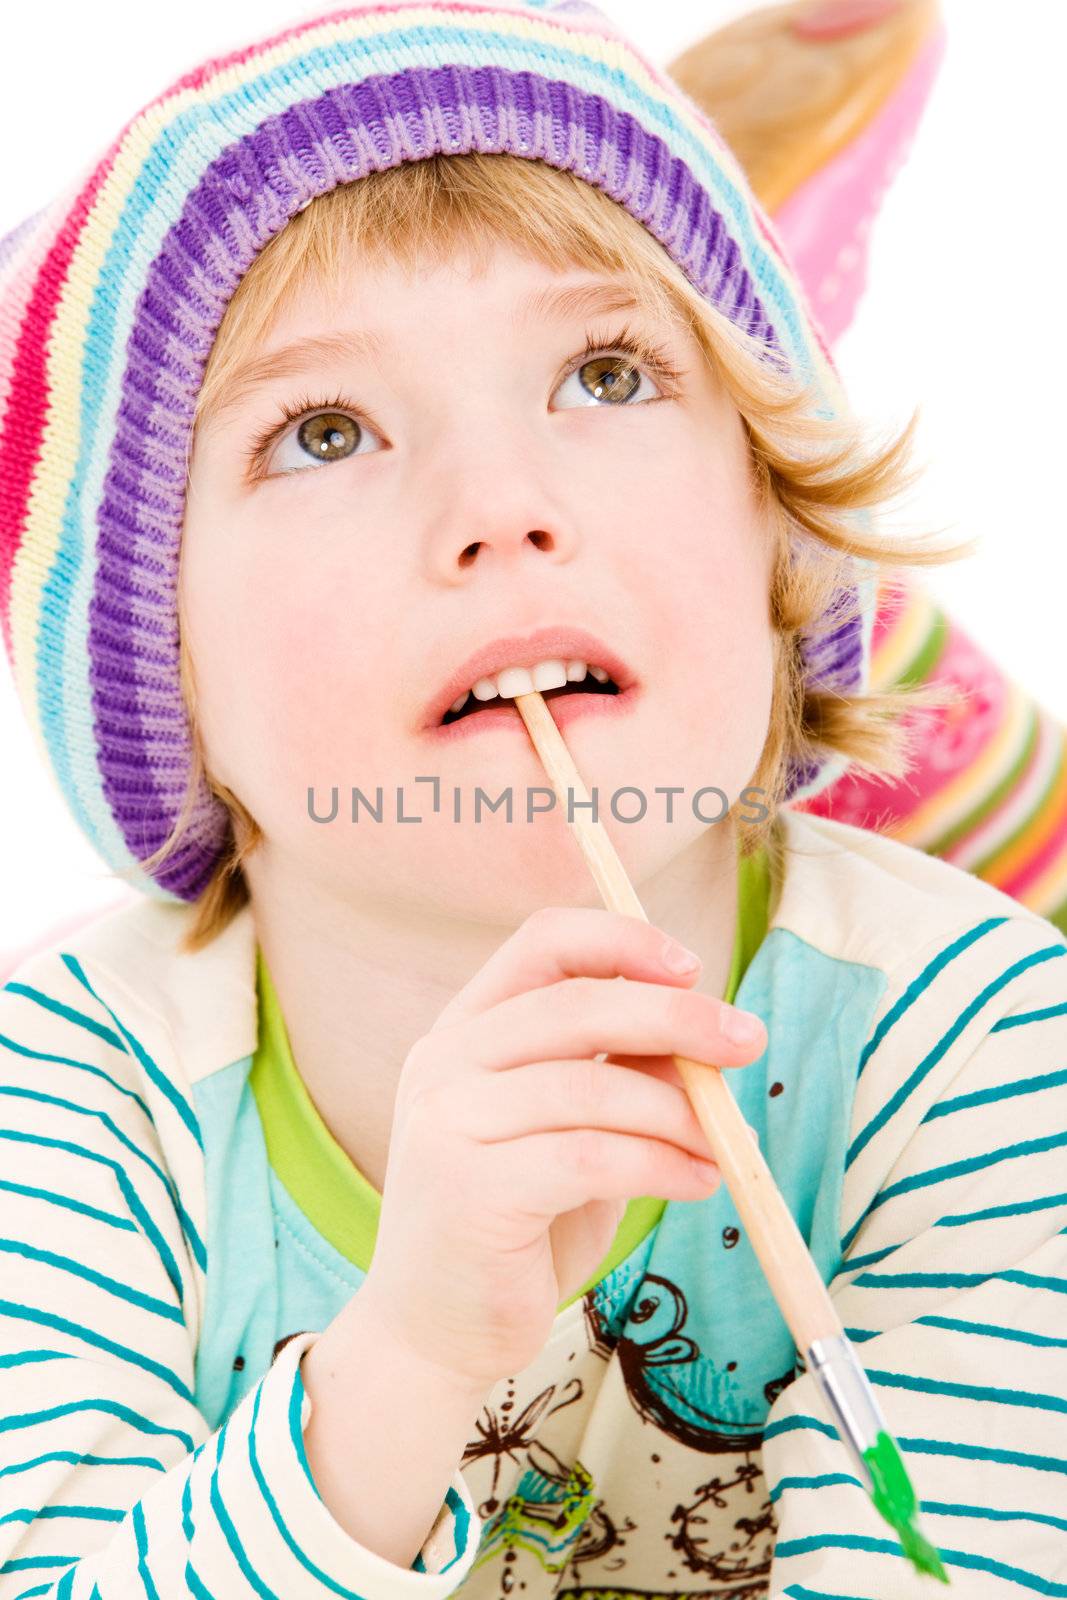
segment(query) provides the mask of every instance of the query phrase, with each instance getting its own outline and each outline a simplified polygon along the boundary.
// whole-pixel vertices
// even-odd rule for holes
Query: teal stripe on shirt
[[[165,1271],[183,1307],[185,1300],[184,1283],[176,1261],[168,1245],[130,1181],[123,1166],[117,1161],[68,1140],[56,1139],[42,1135],[25,1133],[19,1130],[0,1127],[0,1139],[51,1149],[63,1150],[82,1160],[97,1163],[110,1169],[131,1213],[140,1223],[146,1236],[157,1251]],[[149,1160],[149,1165],[162,1179],[163,1175]]]
[[[923,1510],[932,1514],[995,1521],[1026,1521],[1067,1531],[1067,1519],[1049,1514],[1016,1510],[1003,1510],[995,1508],[931,1501],[923,1499]]]
[[[900,1449],[906,1453],[939,1455],[977,1461],[987,1461],[1004,1465],[1014,1465],[1067,1475],[1067,1460],[1058,1458],[965,1443],[914,1436],[906,1437],[898,1436],[896,1441]],[[819,1419],[807,1414],[795,1414],[775,1421],[763,1431],[764,1442],[784,1433],[796,1431],[816,1432],[834,1440],[840,1438],[835,1428]]]
[[[835,1276],[836,1277],[874,1265],[890,1256],[902,1247],[898,1242],[890,1245],[844,1261]]]
[[[973,998],[924,1058],[918,1063],[909,1076],[887,1100],[854,1139],[846,1156],[846,1171],[867,1145],[891,1119],[916,1088],[944,1056],[969,1023],[994,997],[1017,977],[1031,968],[1051,959],[1067,956],[1067,944],[1060,943],[1044,947],[1020,959],[1000,973]]]
[[[1021,1568],[971,1552],[939,1546],[939,1553],[944,1564],[989,1573],[1056,1600],[1067,1600],[1067,1585],[1046,1580],[1038,1575]],[[864,1550],[873,1553],[895,1555],[905,1560],[899,1541],[847,1534],[826,1534],[779,1542],[774,1551],[779,1560],[824,1549]]]
[[[1044,1513],[1015,1510],[1004,1510],[983,1506],[932,1501],[924,1498],[921,1505],[924,1513],[978,1520],[1001,1521],[1026,1521],[1067,1531],[1067,1519]],[[769,1499],[773,1505],[787,1489],[818,1489],[846,1483],[866,1493],[865,1485],[854,1475],[849,1473],[828,1473],[808,1476],[792,1475],[784,1477],[769,1489]]]
[[[106,1457],[89,1454],[82,1454],[69,1450],[57,1450],[44,1453],[38,1456],[10,1464],[0,1469],[0,1477],[27,1471],[52,1461],[61,1461],[71,1465],[144,1467],[164,1473],[168,1470],[167,1465],[155,1458],[146,1456]]]
[[[141,1095],[98,1066],[54,1052],[39,1051],[22,1044],[6,1035],[0,1033],[0,1045],[13,1053],[30,1060],[51,1062],[99,1078],[108,1084],[110,1088],[132,1100],[137,1105],[151,1125],[155,1128],[155,1121],[150,1108]]]
[[[106,1212],[101,1209],[61,1194],[27,1185],[0,1179],[0,1189],[38,1199],[88,1217],[124,1231],[137,1232],[134,1224],[128,1219]]]
[[[135,1539],[138,1556],[138,1572],[145,1590],[146,1600],[160,1600],[159,1592],[149,1571],[147,1561],[147,1532],[143,1507],[138,1500],[131,1509],[131,1520],[135,1535]]]
[[[1017,1080],[935,1103],[922,1119],[924,1123],[965,1110],[1067,1084],[1067,1069],[1060,1071]]]
[[[835,1440],[839,1437],[835,1426],[807,1414],[798,1413],[777,1420],[766,1427],[762,1435],[764,1442],[785,1433],[796,1431],[805,1431],[816,1432]]]
[[[838,1485],[851,1485],[867,1493],[866,1488],[854,1474],[841,1472],[805,1476],[797,1475],[786,1475],[769,1489],[769,1499],[773,1505],[787,1489],[818,1489]]]
[[[916,1318],[915,1323],[976,1335],[1002,1338],[1012,1342],[1018,1342],[1038,1347],[1067,1348],[1067,1338],[1058,1338],[1020,1329],[930,1314]]]
[[[191,1486],[192,1472],[190,1467],[184,1482],[181,1501],[182,1511],[182,1525],[188,1545],[192,1547],[195,1531],[191,1510]],[[191,1560],[187,1558],[184,1575],[186,1584],[195,1600],[216,1600],[192,1566]],[[203,1449],[202,1443],[194,1454],[194,1461]]]
[[[8,1353],[0,1355],[0,1369],[8,1368],[28,1364],[38,1364],[52,1360],[77,1359],[72,1352],[41,1348],[33,1348]]]
[[[872,1384],[933,1395],[940,1395],[975,1401],[1067,1413],[1067,1399],[1057,1396],[1029,1390],[959,1383],[946,1380],[935,1380],[908,1374],[868,1368],[867,1375]]]
[[[1007,921],[1006,917],[990,918],[969,930],[937,955],[911,983],[879,1024],[861,1053],[857,1070],[857,1079],[861,1076],[870,1058],[891,1029],[910,1008],[949,962],[991,931]]]
[[[66,1256],[31,1245],[22,1240],[0,1237],[0,1253],[18,1256],[52,1267],[57,1271],[90,1283],[111,1296],[137,1306],[151,1314],[184,1326],[184,1319],[178,1306],[161,1300]]]
[[[801,1583],[790,1583],[783,1592],[790,1600],[872,1600],[872,1597],[855,1595],[851,1593],[847,1595],[836,1592],[832,1594],[828,1591],[814,1590]]]
[[[122,1039],[118,1033],[84,1013],[76,1010],[34,986],[18,981],[9,981],[3,985],[4,991],[19,995],[77,1027],[98,1037],[121,1054],[126,1053]]]
[[[1067,1460],[1059,1458],[994,1447],[988,1447],[916,1436],[907,1438],[898,1436],[896,1441],[901,1450],[909,1453],[937,1455],[975,1461],[985,1461],[1002,1465],[1012,1465],[1067,1475]]]
[[[1031,1200],[991,1207],[968,1213],[949,1215],[938,1219],[933,1226],[940,1227],[963,1226],[975,1222],[994,1220],[1026,1214],[1067,1205],[1067,1191]]]
[[[66,1516],[75,1519],[114,1522],[121,1522],[128,1513],[128,1508],[117,1508],[71,1504],[19,1508],[0,1516],[0,1524],[19,1521],[29,1524],[39,1519],[56,1519]]]
[[[107,1003],[97,994],[76,957],[64,952],[60,957],[68,969],[110,1016],[125,1042],[121,1048],[132,1052],[151,1080],[175,1109],[179,1117],[202,1151],[203,1141],[199,1123],[192,1105],[162,1071],[134,1034],[126,1027]]]
[[[195,1404],[195,1397],[181,1378],[168,1368],[141,1352],[118,1343],[88,1327],[32,1306],[0,1299],[0,1314],[66,1333],[93,1347],[106,1350],[130,1364],[159,1377],[184,1399]]]
[[[219,1472],[228,1435],[231,1417],[219,1432],[215,1464],[210,1477],[209,1502],[218,1524],[236,1564],[251,1587],[266,1600],[282,1600],[261,1578],[252,1566],[229,1513],[223,1501],[219,1484]]]
[[[899,1194],[910,1192],[1025,1156],[1041,1154],[1067,1145],[1067,1131],[1040,1138],[1022,1141],[974,1156],[956,1161],[906,1177],[880,1191],[874,1198],[868,1210],[868,1215]]]
[[[1067,1014],[1067,1002],[1029,1012],[1002,1018],[995,1023],[990,1031],[994,1032],[1001,1031]]]
[[[854,1281],[857,1285],[881,1288],[975,1288],[992,1281],[1012,1282],[1027,1287],[1043,1288],[1056,1293],[1067,1293],[1067,1279],[1044,1277],[1011,1269],[1002,1272],[980,1273],[946,1273],[924,1272],[898,1273],[864,1273]]]
[[[363,1596],[336,1581],[310,1558],[293,1537],[272,1493],[256,1449],[256,1423],[259,1417],[259,1403],[262,1399],[262,1383],[254,1399],[250,1430],[248,1428],[248,1456],[259,1491],[278,1531],[298,1562],[319,1582],[346,1600],[366,1600]],[[211,1483],[211,1503],[214,1507],[214,1486],[218,1477],[217,1465]],[[309,1483],[316,1485],[308,1470]],[[315,1487],[315,1494],[322,1498]],[[219,1460],[223,1454],[219,1450]],[[222,1509],[220,1501],[218,1509]]]
[[[118,1402],[104,1399],[87,1399],[25,1413],[11,1414],[0,1419],[0,1433],[23,1428],[77,1413],[95,1411],[113,1416],[150,1435],[165,1435],[177,1439],[188,1453],[193,1449],[194,1441],[186,1431],[161,1424]]]

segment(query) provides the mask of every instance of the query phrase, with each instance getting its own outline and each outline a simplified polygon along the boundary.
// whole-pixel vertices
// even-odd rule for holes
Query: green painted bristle
[[[884,1430],[879,1432],[876,1444],[863,1454],[873,1480],[872,1496],[875,1507],[898,1535],[904,1552],[917,1571],[934,1577],[947,1585],[950,1581],[936,1549],[919,1530],[916,1522],[919,1504],[896,1443]]]

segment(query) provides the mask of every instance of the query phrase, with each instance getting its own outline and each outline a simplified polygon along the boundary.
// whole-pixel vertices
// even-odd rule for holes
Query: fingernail
[[[875,26],[900,9],[902,0],[826,0],[826,3],[813,5],[810,10],[794,16],[788,24],[795,36],[815,40],[832,40],[854,34]]]
[[[667,940],[663,948],[662,955],[663,964],[670,970],[679,974],[692,972],[701,965],[701,957],[674,940]]]
[[[762,1038],[764,1031],[763,1024],[760,1018],[754,1014],[734,1008],[728,1008],[723,1012],[721,1024],[723,1033],[731,1042],[741,1045],[747,1045]]]

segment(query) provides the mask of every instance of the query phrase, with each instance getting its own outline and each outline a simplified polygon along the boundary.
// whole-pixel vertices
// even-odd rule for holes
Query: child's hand
[[[358,1299],[419,1356],[469,1387],[489,1389],[503,1376],[521,1371],[544,1346],[560,1304],[578,1290],[607,1254],[628,1199],[644,1195],[691,1201],[712,1193],[720,1178],[700,1176],[692,1162],[711,1153],[670,1056],[678,1054],[728,1067],[755,1060],[767,1043],[762,1022],[748,1043],[730,1041],[723,1020],[745,1016],[720,1000],[686,990],[698,973],[674,974],[662,960],[667,935],[653,924],[604,910],[547,907],[531,915],[457,995],[405,1060],[398,1085],[375,1252]],[[593,1059],[604,1050],[624,1054],[632,1066]]]

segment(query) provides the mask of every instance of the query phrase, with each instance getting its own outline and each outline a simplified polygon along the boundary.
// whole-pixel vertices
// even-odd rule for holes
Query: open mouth
[[[620,694],[619,686],[609,677],[602,683],[590,672],[580,681],[567,683],[558,687],[538,691],[545,701],[591,695],[614,697]],[[487,700],[479,700],[470,692],[459,711],[447,710],[440,725],[445,726],[467,719],[476,717],[485,712],[496,711],[512,703],[514,696],[502,696],[498,694]]]
[[[515,634],[499,637],[471,653],[452,673],[424,708],[423,732],[450,740],[478,729],[524,731],[523,716],[515,701],[536,691],[547,701],[558,702],[551,714],[560,725],[575,717],[627,715],[641,694],[635,672],[617,651],[586,629],[563,623],[544,627],[531,634]]]

